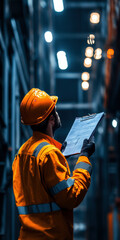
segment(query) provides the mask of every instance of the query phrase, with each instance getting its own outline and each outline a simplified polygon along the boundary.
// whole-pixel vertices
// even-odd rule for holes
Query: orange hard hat
[[[46,92],[39,90],[41,89],[36,88],[32,88],[24,97],[20,105],[21,118],[21,122],[26,125],[35,125],[40,123],[45,120],[52,111],[54,108],[57,102],[58,98],[57,96],[49,96]]]

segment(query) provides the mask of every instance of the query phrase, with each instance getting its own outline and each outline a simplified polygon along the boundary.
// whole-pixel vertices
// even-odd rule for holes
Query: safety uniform
[[[27,239],[32,240],[53,240],[73,240],[73,208],[77,207],[83,199],[89,187],[90,183],[90,176],[92,168],[91,164],[86,156],[80,156],[76,164],[72,177],[70,177],[70,172],[68,164],[66,159],[61,152],[61,144],[52,138],[46,135],[39,132],[33,132],[33,136],[24,143],[15,157],[13,164],[13,187],[15,198],[17,209],[18,207],[19,217],[22,225],[20,232],[19,240]]]

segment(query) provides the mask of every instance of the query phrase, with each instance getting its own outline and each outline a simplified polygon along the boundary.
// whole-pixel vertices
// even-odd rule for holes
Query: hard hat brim
[[[50,97],[55,104],[55,106],[58,100],[58,97],[56,96],[50,96]]]

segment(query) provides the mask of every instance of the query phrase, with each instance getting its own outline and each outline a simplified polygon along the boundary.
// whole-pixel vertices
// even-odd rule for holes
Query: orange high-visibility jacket
[[[80,156],[76,164],[72,177],[70,177],[70,172],[68,164],[66,159],[61,152],[61,144],[52,138],[46,135],[39,132],[33,132],[33,136],[24,143],[15,157],[12,168],[13,170],[13,188],[15,197],[16,205],[18,209],[19,217],[22,225],[21,227],[19,239],[38,240],[38,239],[47,240],[73,240],[73,208],[79,205],[83,199],[87,191],[90,184],[90,176],[92,167],[91,164],[86,156]]]

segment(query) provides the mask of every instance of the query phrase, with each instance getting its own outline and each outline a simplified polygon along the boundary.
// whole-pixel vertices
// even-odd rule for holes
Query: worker
[[[26,125],[30,125],[33,131],[33,136],[28,139],[21,147],[15,157],[12,168],[13,172],[13,187],[16,204],[18,211],[21,224],[20,234],[18,240],[72,240],[73,238],[73,208],[77,207],[81,202],[86,194],[90,184],[92,166],[89,160],[89,158],[95,150],[95,144],[86,140],[84,141],[82,149],[75,166],[72,176],[70,178],[70,171],[68,163],[61,151],[61,144],[54,139],[55,130],[61,126],[60,118],[56,110],[56,105],[58,98],[57,96],[49,96],[47,93],[36,88],[32,88],[24,97],[20,105],[21,117],[21,122]]]

